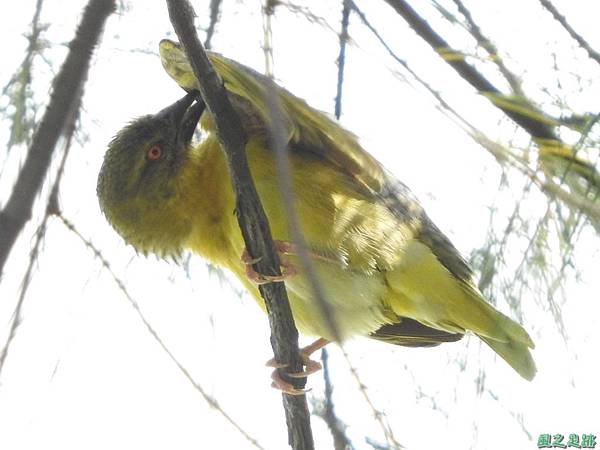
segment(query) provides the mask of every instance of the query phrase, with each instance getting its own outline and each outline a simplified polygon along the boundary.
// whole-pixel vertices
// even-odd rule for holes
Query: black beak
[[[178,134],[178,140],[186,145],[189,144],[199,121],[204,111],[206,106],[203,100],[197,92],[196,103],[186,110],[182,121],[180,124]]]
[[[177,141],[187,146],[191,140],[199,120],[205,109],[205,105],[198,91],[194,90],[188,93],[181,99],[157,113],[154,117],[171,122],[177,130]],[[192,105],[196,99],[196,104]]]

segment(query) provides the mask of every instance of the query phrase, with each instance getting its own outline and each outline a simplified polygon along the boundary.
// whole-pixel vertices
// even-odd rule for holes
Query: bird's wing
[[[371,338],[397,345],[408,347],[432,347],[447,342],[456,342],[462,338],[464,334],[458,333],[450,333],[423,325],[417,321],[403,317],[399,317],[398,323],[387,324],[370,334]]]
[[[267,103],[268,95],[272,95],[271,88],[278,95],[280,102],[281,118],[290,142],[300,144],[299,148],[310,151],[323,158],[353,177],[360,183],[377,190],[382,188],[386,175],[378,161],[362,149],[354,135],[340,126],[326,114],[311,107],[303,100],[271,82],[270,79],[248,67],[214,52],[208,52],[208,56],[228,91],[236,96],[246,99],[265,124],[269,122],[270,109]],[[184,52],[179,43],[165,39],[160,42],[159,51],[163,67],[169,76],[187,91],[198,89],[198,84]],[[241,114],[250,114],[249,110],[244,110]]]
[[[460,281],[468,284],[472,282],[472,271],[459,252],[446,236],[442,233],[425,212],[407,186],[390,175],[386,175],[378,195],[380,199],[395,216],[402,222],[413,221],[415,233],[413,237],[429,247],[440,263]]]
[[[307,151],[327,161],[337,169],[347,174],[359,185],[371,193],[391,211],[400,223],[410,223],[415,232],[415,237],[429,247],[444,266],[461,281],[470,282],[471,271],[456,249],[427,216],[408,188],[385,171],[379,162],[362,148],[353,134],[342,127],[324,113],[316,110],[300,99],[281,87],[271,84],[268,78],[249,68],[213,52],[209,52],[209,57],[223,80],[228,91],[247,99],[267,122],[269,110],[266,104],[267,86],[273,86],[279,98],[285,124],[292,148],[297,151]],[[197,83],[185,54],[178,43],[166,39],[160,42],[160,55],[164,69],[182,88],[189,90],[197,88]]]
[[[391,294],[389,299],[382,299],[399,316],[397,321],[374,332],[373,337],[405,345],[434,345],[439,342],[458,339],[466,329],[474,331],[525,378],[532,379],[535,373],[535,366],[529,350],[534,344],[523,328],[488,305],[473,283],[471,270],[450,241],[431,221],[405,185],[391,177],[374,158],[362,149],[355,136],[325,114],[310,107],[301,99],[274,84],[270,79],[245,66],[211,52],[209,56],[245,126],[253,136],[272,134],[272,96],[278,96],[280,131],[287,134],[289,151],[297,155],[304,170],[291,170],[293,176],[300,176],[301,189],[296,191],[298,203],[308,209],[308,225],[324,212],[328,221],[326,246],[340,255],[339,259],[348,269],[369,276],[381,272]],[[161,60],[166,71],[185,90],[197,89],[197,82],[184,53],[177,43],[165,40],[160,45]],[[315,184],[314,175],[321,173],[321,185],[315,188],[323,196],[319,204],[329,206],[325,211],[317,211],[306,196],[310,184]],[[308,244],[323,241],[324,227],[313,227],[312,235],[307,237]],[[306,172],[308,154],[314,155],[319,162],[310,173]]]

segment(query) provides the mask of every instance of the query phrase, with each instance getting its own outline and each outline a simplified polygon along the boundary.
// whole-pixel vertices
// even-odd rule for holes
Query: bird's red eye
[[[152,146],[147,150],[146,156],[148,160],[157,160],[161,157],[162,153],[162,148],[157,144],[156,144]]]

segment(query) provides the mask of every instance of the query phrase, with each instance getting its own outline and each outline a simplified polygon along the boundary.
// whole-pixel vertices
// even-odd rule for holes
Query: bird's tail
[[[503,336],[497,337],[493,337],[487,336],[477,333],[479,337],[511,366],[515,370],[525,379],[530,380],[534,378],[536,371],[535,363],[530,352],[535,346],[533,342],[525,330],[517,323],[508,317],[490,307],[489,309],[495,315],[494,319],[497,324],[497,329],[502,330]]]
[[[486,343],[525,379],[531,380],[537,371],[529,349],[534,349],[534,343],[524,329],[517,323],[497,310],[485,300],[482,294],[470,280],[460,279],[448,270],[426,245],[414,241],[405,246],[402,261],[395,269],[386,274],[386,280],[393,293],[390,297],[390,304],[398,316],[411,318],[429,327],[452,333],[462,333],[470,331],[477,335]]]

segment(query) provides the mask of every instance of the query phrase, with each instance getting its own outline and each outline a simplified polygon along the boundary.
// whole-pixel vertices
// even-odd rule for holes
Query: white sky
[[[23,322],[11,347],[0,382],[0,449],[146,449],[249,448],[247,441],[208,406],[149,334],[108,273],[75,236],[56,221],[51,222],[24,306]],[[189,279],[183,269],[170,263],[136,256],[106,223],[99,210],[95,196],[96,178],[108,140],[132,117],[157,111],[181,95],[181,91],[163,72],[157,56],[132,50],[157,50],[159,40],[172,35],[164,2],[136,2],[128,13],[110,18],[87,85],[81,126],[90,140],[73,147],[60,195],[64,214],[102,251],[169,348],[192,375],[240,425],[268,449],[284,448],[286,437],[280,395],[269,388],[269,370],[262,365],[270,356],[268,321],[246,294],[240,298],[229,286],[210,274],[200,258],[191,258]],[[359,338],[345,346],[375,406],[385,412],[398,440],[409,449],[531,449],[540,433],[600,433],[597,410],[600,394],[598,386],[599,298],[597,237],[589,236],[590,247],[576,253],[581,278],[564,285],[568,300],[562,311],[569,339],[565,345],[550,314],[527,297],[522,300],[526,328],[532,332],[537,348],[534,355],[540,372],[531,384],[522,380],[475,338],[427,350],[403,349]],[[511,210],[514,196],[498,193],[499,173],[495,162],[431,104],[430,96],[401,82],[388,69],[400,69],[354,16],[349,30],[357,45],[348,49],[342,123],[358,135],[368,149],[419,196],[431,216],[466,256],[485,242],[490,206],[496,199],[502,215]],[[574,76],[598,80],[598,70],[540,10],[536,1],[468,2],[483,28],[510,57],[515,70],[524,73],[525,88],[542,102],[542,87],[557,88],[551,52],[559,53],[559,66],[572,68],[560,80],[578,112],[597,110],[598,82],[579,95],[575,90]],[[324,111],[333,111],[336,77],[337,40],[332,32],[282,10],[274,22],[275,75],[290,90]],[[430,78],[467,117],[493,137],[512,135],[496,125],[500,115],[475,95],[381,2],[358,2],[397,53]],[[225,2],[213,48],[259,70],[263,69],[259,2]],[[364,436],[384,442],[380,429],[357,388],[338,348],[330,348],[336,409],[357,449],[368,449]],[[0,15],[0,42],[4,42],[0,81],[4,85],[22,58],[35,1],[22,1]],[[5,340],[35,227],[29,226],[13,251],[0,287],[0,342]],[[74,11],[81,11],[84,0],[60,3],[46,2],[41,21],[51,24],[45,37],[54,45],[49,55],[55,72],[66,50],[60,45],[73,37]],[[587,2],[554,2],[597,50],[600,46],[596,14]],[[39,58],[36,63],[36,100],[45,103],[52,72]],[[314,1],[306,3],[338,29],[339,3]],[[331,448],[330,436],[319,418],[312,418],[318,448]],[[435,24],[458,45],[464,45],[465,35],[441,21]],[[14,148],[4,173],[15,173],[23,148]],[[207,25],[207,1],[194,1],[200,24]],[[478,396],[475,383],[480,366],[485,368],[485,392]],[[315,398],[322,396],[322,378],[317,374],[309,380]],[[6,200],[12,181],[5,175],[0,182],[0,203]],[[522,415],[531,442],[513,415]],[[0,127],[0,142],[7,142],[7,123]],[[506,303],[498,307],[510,314]],[[457,361],[467,363],[462,372]]]

